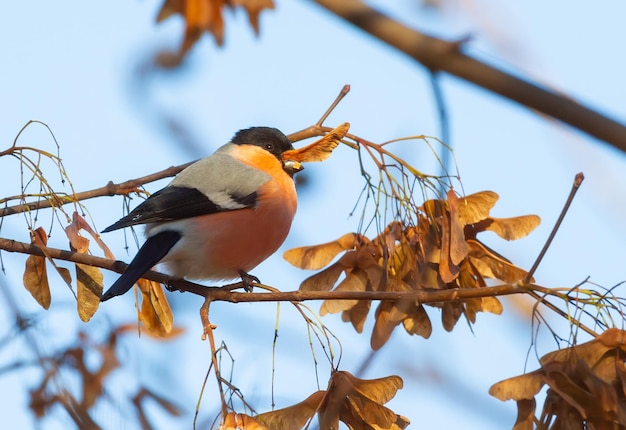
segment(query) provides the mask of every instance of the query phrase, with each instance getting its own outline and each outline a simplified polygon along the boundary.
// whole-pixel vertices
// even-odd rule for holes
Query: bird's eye
[[[265,148],[267,151],[271,151],[274,150],[274,145],[270,143],[266,143],[268,144],[265,144]]]

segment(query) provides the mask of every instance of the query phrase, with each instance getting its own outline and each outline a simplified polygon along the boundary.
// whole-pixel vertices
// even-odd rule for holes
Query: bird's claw
[[[253,284],[255,283],[259,284],[260,282],[259,278],[246,272],[240,269],[239,273],[241,277],[242,281],[242,285],[245,291],[248,292],[252,292],[253,288]]]

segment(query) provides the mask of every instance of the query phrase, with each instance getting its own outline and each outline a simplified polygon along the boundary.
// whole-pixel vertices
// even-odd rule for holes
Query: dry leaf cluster
[[[255,33],[259,33],[259,14],[265,9],[274,9],[273,0],[166,0],[158,13],[157,22],[160,22],[175,14],[181,15],[185,22],[185,33],[181,51],[184,54],[198,41],[204,32],[212,34],[219,46],[224,43],[224,10],[242,8],[248,14],[249,22]]]
[[[336,371],[331,377],[327,390],[321,390],[312,394],[305,400],[289,407],[257,415],[253,417],[242,414],[229,413],[220,429],[225,430],[232,430],[243,429],[247,430],[302,429],[317,415],[320,429],[338,429],[340,420],[350,429],[377,430],[400,430],[406,428],[409,424],[409,420],[382,406],[394,397],[398,389],[402,388],[402,379],[396,375],[372,380],[359,379],[345,371]]]
[[[285,161],[308,162],[321,162],[325,160],[329,157],[349,131],[350,125],[346,121],[328,132],[322,137],[309,145],[284,152],[282,157]]]
[[[591,341],[546,354],[540,360],[541,368],[535,371],[499,382],[491,387],[490,394],[503,401],[517,400],[518,416],[513,430],[551,429],[556,430],[584,430],[621,429],[626,427],[626,331],[612,328],[607,330]],[[535,417],[536,402],[535,397],[546,384],[548,388],[540,418]]]
[[[46,248],[48,237],[47,233],[42,227],[31,230],[31,244],[40,249],[44,256],[30,255],[27,259],[23,279],[24,286],[44,309],[48,309],[51,302],[51,294],[46,265],[46,260],[51,264],[70,289],[74,291],[72,285],[73,280],[70,271],[66,268],[58,266],[48,253]],[[77,263],[75,267],[77,307],[80,318],[84,321],[88,321],[98,308],[103,287],[103,277],[100,268]],[[89,225],[82,216],[75,211],[72,222],[64,229],[69,241],[70,249],[75,252],[85,254],[89,252],[89,240],[80,234],[82,229],[92,236],[107,258],[113,258],[113,254]]]
[[[78,343],[55,355],[42,359],[41,363],[45,373],[39,386],[30,391],[30,407],[34,414],[40,418],[46,415],[54,406],[59,406],[66,410],[71,418],[78,428],[100,428],[92,419],[91,410],[98,400],[105,398],[106,384],[107,379],[113,371],[120,367],[116,349],[118,338],[122,334],[134,331],[135,327],[131,325],[123,325],[112,331],[104,343],[96,343],[85,333],[80,333]],[[154,428],[147,418],[145,399],[153,399],[163,410],[172,415],[177,416],[181,413],[178,407],[168,400],[154,393],[146,387],[140,387],[136,395],[129,399],[129,403],[134,405],[137,415],[137,419],[143,428]],[[75,396],[57,379],[60,374],[76,376],[76,380],[80,390],[80,396]],[[94,361],[100,363],[92,370]],[[94,360],[94,353],[98,359]]]
[[[105,343],[101,345],[96,349],[100,353],[101,365],[94,371],[90,370],[85,361],[85,356],[88,350],[92,349],[87,336],[83,332],[79,336],[79,344],[64,351],[56,357],[52,357],[45,365],[45,374],[39,387],[31,391],[30,408],[37,417],[43,417],[49,409],[58,404],[72,412],[75,422],[91,428],[94,424],[90,417],[89,411],[104,391],[104,382],[111,372],[120,366],[115,350],[118,333],[113,331]],[[71,369],[77,374],[83,392],[79,401],[64,389],[59,390],[56,382],[56,376],[62,369]]]
[[[329,266],[302,282],[300,289],[304,291],[383,291],[404,292],[458,288],[478,288],[486,286],[486,278],[512,283],[522,280],[527,273],[479,241],[476,234],[489,230],[506,240],[514,240],[526,236],[539,224],[539,216],[528,215],[511,218],[496,218],[489,215],[498,198],[497,193],[485,191],[459,198],[451,189],[446,200],[428,200],[416,210],[417,220],[416,225],[404,225],[396,221],[388,225],[384,231],[371,240],[360,234],[347,234],[332,242],[289,250],[283,257],[292,264],[303,269],[318,269]],[[429,338],[433,326],[422,304],[415,300],[402,299],[394,301],[381,301],[375,312],[376,321],[371,338],[371,347],[377,349],[384,345],[395,327],[401,324],[409,334],[416,334]],[[473,324],[477,312],[501,313],[502,306],[496,297],[483,297],[463,301],[430,304],[442,308],[442,324],[446,330],[451,331],[462,314]],[[331,300],[323,301],[320,314],[343,312],[341,318],[352,323],[357,332],[361,332],[371,305],[371,300]],[[344,253],[335,263],[328,265],[339,253]]]
[[[48,237],[44,229],[40,227],[31,231],[31,243],[40,249],[44,256],[31,255],[27,258],[23,278],[24,286],[44,309],[48,309],[51,301],[50,285],[46,266],[46,262],[50,263],[68,286],[73,291],[73,280],[70,272],[67,268],[61,267],[48,255],[46,246]],[[141,296],[141,303],[138,307],[138,314],[139,320],[149,335],[159,337],[177,336],[179,329],[173,329],[173,315],[160,283],[143,279],[137,283]],[[80,263],[75,263],[77,309],[80,317],[83,321],[88,321],[98,309],[103,288],[103,276],[100,268]],[[114,255],[83,217],[76,212],[73,215],[73,221],[64,229],[69,241],[70,249],[75,252],[86,254],[90,252],[90,240],[81,234],[81,231],[87,232],[93,239],[107,258],[114,260]]]

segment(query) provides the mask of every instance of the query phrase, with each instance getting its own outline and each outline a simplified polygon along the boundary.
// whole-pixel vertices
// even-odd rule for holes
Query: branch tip
[[[332,112],[344,97],[348,94],[350,90],[350,84],[345,84],[342,88],[340,92],[330,106],[318,121],[316,124],[317,126],[321,126],[327,118]]]
[[[580,187],[584,179],[584,175],[583,172],[580,172],[576,174],[574,182],[574,187]]]
[[[563,221],[565,216],[569,209],[578,190],[584,179],[584,175],[580,171],[576,176],[568,197],[554,226],[548,238],[531,269],[524,280],[524,283],[528,283],[531,281],[532,277],[546,253]]]

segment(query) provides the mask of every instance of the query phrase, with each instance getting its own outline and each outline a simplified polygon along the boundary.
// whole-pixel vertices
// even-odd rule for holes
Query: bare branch
[[[17,205],[0,209],[0,217],[11,215],[28,211],[52,207],[104,196],[127,195],[137,190],[140,186],[165,178],[174,176],[186,167],[192,163],[187,163],[182,165],[170,167],[155,173],[116,184],[111,181],[102,187],[69,195],[64,195],[56,194],[54,199],[39,200],[35,202]]]
[[[570,193],[562,210],[545,244],[532,267],[525,278],[526,283],[530,282],[531,279],[551,244],[562,222],[572,203],[574,198],[584,179],[584,174],[581,172],[576,175]]]
[[[332,112],[345,96],[349,93],[350,89],[350,85],[346,84],[342,88],[340,92],[336,98],[331,105],[318,121],[316,124],[317,125],[321,126]]]
[[[490,287],[467,289],[423,290],[411,292],[369,291],[358,292],[352,291],[300,291],[257,293],[240,293],[231,291],[234,287],[238,287],[241,283],[237,283],[223,287],[206,286],[185,280],[173,279],[168,275],[154,271],[150,271],[144,274],[143,278],[163,283],[172,291],[190,292],[214,301],[243,302],[269,302],[290,301],[294,302],[314,300],[336,299],[357,300],[414,300],[420,303],[429,303],[459,301],[481,297],[489,297],[524,293],[528,293],[528,288],[520,284],[506,284]],[[48,247],[45,253],[37,246],[0,237],[0,250],[42,256],[49,256],[55,259],[94,266],[121,273],[126,269],[128,265],[118,260],[113,260],[85,254]]]
[[[316,0],[317,3],[336,15],[411,57],[434,72],[444,71],[525,106],[559,120],[577,129],[606,142],[621,150],[626,152],[626,126],[576,102],[572,99],[534,83],[513,76],[466,55],[461,52],[462,42],[451,42],[428,36],[404,25],[371,8],[359,0]]]

